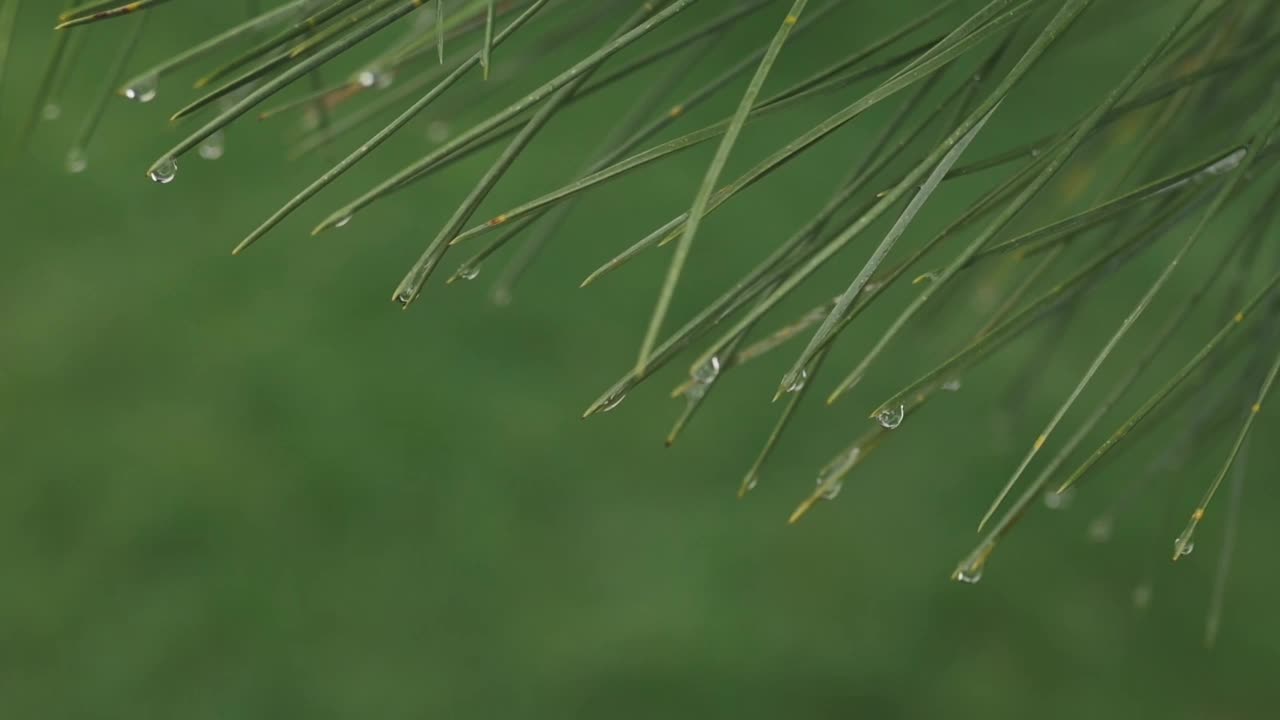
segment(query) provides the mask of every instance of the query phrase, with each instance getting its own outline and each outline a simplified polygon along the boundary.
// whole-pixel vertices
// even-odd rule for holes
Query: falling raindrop
[[[1074,489],[1069,489],[1064,492],[1059,492],[1051,490],[1045,491],[1042,497],[1045,506],[1052,510],[1065,510],[1070,507],[1074,498]]]
[[[157,94],[158,80],[158,75],[152,74],[137,79],[134,83],[124,89],[123,94],[127,99],[142,103],[148,103],[155,99]]]
[[[83,172],[87,169],[88,163],[87,155],[82,148],[77,146],[71,148],[68,152],[65,161],[65,166],[67,171],[72,174],[79,174]]]
[[[225,152],[225,135],[223,131],[219,130],[202,142],[197,150],[200,157],[206,160],[216,160],[221,158]]]
[[[42,108],[41,115],[42,118],[47,121],[52,121],[56,120],[61,116],[62,110],[59,104],[50,102]]]
[[[148,172],[148,177],[154,182],[161,184],[170,184],[176,177],[177,169],[177,162],[172,158],[163,158],[154,165]]]
[[[883,428],[891,430],[900,426],[905,415],[905,406],[902,403],[895,408],[887,408],[883,409],[877,413],[876,419]]]

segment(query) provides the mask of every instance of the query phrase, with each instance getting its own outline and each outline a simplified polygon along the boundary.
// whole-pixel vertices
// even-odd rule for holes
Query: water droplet
[[[755,489],[758,485],[759,479],[758,475],[752,474],[747,480],[744,486],[745,490],[750,491]]]
[[[941,386],[943,390],[951,392],[956,392],[960,390],[962,386],[961,379],[951,379]]]
[[[1194,543],[1189,539],[1185,539],[1180,536],[1174,540],[1174,548],[1175,554],[1179,557],[1184,557],[1190,555],[1194,549]]]
[[[177,169],[177,162],[172,158],[165,158],[155,164],[148,173],[148,177],[154,182],[161,184],[170,184],[176,177]]]
[[[854,446],[833,460],[821,470],[816,480],[816,484],[821,487],[826,486],[821,492],[821,497],[825,500],[834,500],[842,490],[843,478],[857,462],[861,451],[860,447]]]
[[[1114,522],[1110,516],[1101,516],[1093,521],[1086,532],[1089,540],[1096,543],[1105,543],[1110,540],[1113,532]]]
[[[464,265],[457,270],[457,274],[461,279],[468,280],[472,280],[479,276],[480,272],[480,265]]]
[[[1034,157],[1039,157],[1041,153],[1041,149],[1037,147],[1038,148],[1033,148],[1031,151],[1031,155],[1034,159]]]
[[[721,362],[718,356],[714,356],[696,368],[692,373],[692,377],[696,384],[708,385],[715,381],[719,374],[721,369]]]
[[[1074,489],[1070,489],[1061,493],[1051,490],[1045,492],[1042,497],[1045,506],[1052,510],[1065,510],[1070,507],[1074,498]]]
[[[1241,147],[1228,155],[1206,167],[1202,172],[1206,175],[1213,176],[1224,174],[1235,170],[1245,158],[1248,152],[1247,148]]]
[[[157,94],[158,80],[158,76],[152,74],[138,79],[135,83],[124,90],[123,94],[127,99],[142,103],[148,103],[155,99]]]
[[[605,399],[599,408],[599,412],[604,413],[609,412],[616,408],[622,403],[626,396],[625,393],[617,393]]]
[[[905,406],[901,404],[895,408],[886,408],[877,413],[876,420],[883,428],[891,430],[900,426],[905,415]]]
[[[1132,592],[1132,602],[1135,608],[1139,610],[1145,610],[1150,606],[1153,593],[1153,589],[1150,583],[1146,582],[1136,585]]]
[[[808,378],[808,374],[806,369],[802,369],[792,377],[786,386],[786,393],[794,393],[799,391],[804,388]]]
[[[833,500],[838,497],[842,489],[843,481],[837,480],[821,491],[821,497],[825,500]],[[821,486],[826,482],[826,478],[820,475],[816,483]]]
[[[957,569],[954,575],[954,579],[960,582],[968,584],[976,584],[982,579],[982,567],[977,567],[969,567]]]
[[[81,147],[72,147],[68,152],[65,161],[65,166],[67,171],[72,174],[79,174],[83,172],[87,169],[88,163],[87,155]]]
[[[695,402],[699,401],[705,396],[710,385],[696,382],[692,382],[684,390],[684,397],[691,402]]]
[[[357,76],[357,81],[359,85],[366,88],[373,87],[377,81],[377,77],[375,72],[371,70],[363,70]]]
[[[224,155],[225,149],[225,135],[223,131],[219,130],[202,142],[198,148],[198,153],[201,158],[208,160],[215,160],[219,159]]]
[[[44,120],[49,121],[57,120],[61,115],[62,110],[59,104],[51,102],[42,107],[41,116]]]
[[[399,292],[396,298],[396,302],[403,307],[407,306],[414,300],[414,293],[412,289],[405,288]]]
[[[877,291],[882,287],[883,283],[879,282],[872,281],[868,281],[864,286],[862,290],[863,293],[873,293]]]
[[[352,215],[348,215],[335,222],[333,226],[336,228],[340,228],[344,227],[350,223],[352,219]]]

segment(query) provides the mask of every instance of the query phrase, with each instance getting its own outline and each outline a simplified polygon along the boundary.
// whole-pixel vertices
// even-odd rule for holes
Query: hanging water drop
[[[982,579],[982,567],[974,568],[962,568],[957,570],[954,575],[954,579],[965,584],[976,584]]]
[[[1045,506],[1052,510],[1064,510],[1070,507],[1074,498],[1074,489],[1069,489],[1061,493],[1051,490],[1045,491],[1042,497]]]
[[[697,367],[692,374],[692,378],[696,384],[704,385],[708,385],[715,381],[719,374],[721,369],[721,362],[718,356],[714,356]]]
[[[45,121],[53,121],[58,119],[61,115],[62,110],[59,104],[50,102],[46,104],[42,109],[41,116]]]
[[[1245,158],[1248,152],[1247,148],[1241,147],[1219,160],[1211,164],[1202,171],[1204,175],[1213,176],[1221,175],[1235,170]]]
[[[67,171],[72,174],[79,174],[87,170],[88,162],[87,156],[83,149],[77,146],[70,149],[67,154],[65,161],[65,166]]]
[[[617,393],[605,399],[599,408],[599,412],[604,413],[609,412],[616,408],[622,403],[626,396],[624,393]]]
[[[479,276],[480,272],[480,265],[463,265],[457,272],[458,277],[465,280],[472,280]]]
[[[124,89],[123,94],[127,99],[142,103],[148,103],[155,99],[157,94],[158,80],[158,75],[152,74],[137,79],[134,83]]]
[[[894,408],[885,408],[878,412],[876,416],[876,420],[883,428],[891,430],[900,426],[905,415],[905,405],[901,404]]]
[[[219,130],[212,135],[199,145],[198,152],[199,156],[206,160],[215,160],[219,159],[224,155],[225,149],[225,135],[223,131]]]
[[[148,172],[148,177],[154,182],[161,184],[169,184],[176,178],[177,168],[176,160],[172,158],[164,158],[156,163]]]
[[[1180,536],[1174,540],[1174,547],[1175,559],[1190,555],[1194,549],[1194,543],[1190,539]]]
[[[808,378],[808,374],[806,369],[802,369],[792,377],[786,386],[786,393],[794,393],[799,391],[804,388]]]
[[[412,289],[407,288],[400,291],[397,295],[395,301],[402,307],[406,307],[414,300],[414,293]]]
[[[841,480],[837,480],[821,490],[820,494],[823,500],[834,500],[841,492],[843,483]],[[826,476],[819,476],[816,483],[821,487],[826,481]]]
[[[352,219],[352,215],[347,215],[335,222],[333,226],[336,228],[340,228],[344,227],[350,223]]]
[[[951,392],[956,392],[960,390],[962,386],[961,380],[957,378],[956,379],[952,379],[946,382],[941,386],[943,390]]]

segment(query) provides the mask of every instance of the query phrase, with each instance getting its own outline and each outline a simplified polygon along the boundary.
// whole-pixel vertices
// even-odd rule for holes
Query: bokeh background
[[[113,101],[78,176],[63,169],[68,144],[94,97],[125,22],[94,29],[58,120],[43,122],[25,147],[12,147],[50,48],[50,9],[24,4],[0,108],[0,629],[0,716],[8,718],[978,717],[1273,718],[1280,647],[1275,566],[1275,411],[1263,413],[1251,454],[1247,499],[1219,646],[1206,652],[1201,639],[1224,513],[1209,514],[1196,554],[1172,566],[1171,540],[1226,451],[1220,437],[1180,476],[1155,478],[1106,544],[1089,543],[1084,529],[1124,480],[1165,448],[1159,437],[1104,470],[1063,512],[1036,511],[998,551],[978,586],[952,584],[947,575],[974,542],[973,526],[1028,444],[1160,265],[1156,251],[1098,289],[1062,350],[1033,377],[1014,416],[1002,412],[1004,383],[1035,347],[1021,342],[965,378],[964,389],[907,423],[846,483],[843,494],[794,527],[784,522],[824,461],[864,428],[866,408],[956,347],[946,315],[899,340],[886,362],[842,407],[806,409],[753,494],[739,502],[734,491],[773,422],[772,389],[798,346],[732,374],[673,449],[661,443],[680,403],[666,397],[684,362],[633,394],[618,410],[583,423],[580,412],[632,362],[666,260],[657,252],[584,291],[576,287],[588,271],[686,206],[712,150],[709,146],[590,195],[506,308],[488,302],[487,279],[432,288],[408,313],[386,302],[396,281],[486,166],[470,160],[363,214],[342,230],[311,238],[305,230],[334,206],[432,146],[429,124],[462,125],[559,69],[610,31],[604,23],[585,32],[495,98],[476,91],[415,125],[242,258],[227,252],[243,234],[336,158],[322,154],[288,162],[298,118],[234,126],[222,160],[183,159],[175,184],[151,185],[142,170],[181,135],[163,119],[190,95],[170,79],[150,106]],[[1154,2],[1098,3],[993,120],[971,153],[976,158],[1067,123],[1115,82],[1179,9]],[[702,233],[672,317],[686,317],[813,212],[892,109],[881,108],[712,218]],[[516,166],[481,216],[555,186],[572,174],[628,101],[667,72],[658,68],[564,114]],[[850,7],[785,51],[769,87],[778,87],[883,34],[929,2],[849,3]],[[241,3],[181,2],[158,10],[135,67],[153,62],[242,17]],[[732,173],[847,103],[862,86],[819,98],[745,133]],[[785,2],[726,36],[689,75],[686,90],[768,38]],[[1221,319],[1216,305],[1196,317],[1150,374],[1152,387],[1190,356]],[[1113,378],[1197,275],[1182,272],[1103,377]],[[842,288],[864,254],[848,252],[775,322]],[[940,224],[981,182],[941,193],[928,223]],[[847,368],[872,333],[850,333],[832,367]],[[698,127],[734,106],[731,91],[681,128]],[[911,295],[901,292],[867,323],[878,328]],[[689,18],[706,17],[727,3],[705,2]]]

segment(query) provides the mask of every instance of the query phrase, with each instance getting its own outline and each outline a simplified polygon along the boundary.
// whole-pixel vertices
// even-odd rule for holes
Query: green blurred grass
[[[592,196],[508,309],[489,306],[482,281],[432,290],[407,314],[385,303],[393,284],[484,165],[472,161],[323,237],[304,235],[315,210],[236,260],[227,251],[244,232],[324,166],[323,158],[284,167],[281,128],[242,123],[218,164],[186,159],[173,186],[150,186],[140,171],[173,140],[156,108],[116,104],[94,144],[89,173],[67,177],[60,160],[78,119],[75,107],[3,167],[0,398],[0,716],[16,718],[683,717],[1270,717],[1280,640],[1271,545],[1276,449],[1255,442],[1247,512],[1218,651],[1198,647],[1222,514],[1210,515],[1198,553],[1172,570],[1166,556],[1180,520],[1218,457],[1123,521],[1111,545],[1088,546],[1083,527],[1133,460],[1090,485],[1067,514],[1038,513],[1001,548],[981,585],[961,588],[945,578],[973,541],[972,526],[1027,441],[1096,350],[1073,342],[1038,380],[1025,427],[1009,436],[986,406],[1026,350],[1016,348],[968,379],[957,398],[903,427],[843,491],[797,528],[782,523],[822,462],[862,426],[861,411],[950,347],[927,335],[913,335],[847,407],[808,414],[748,501],[732,494],[777,411],[767,400],[789,353],[736,374],[673,450],[660,444],[677,406],[663,397],[676,372],[592,423],[576,419],[587,402],[629,365],[651,306],[663,259],[654,254],[586,292],[575,286],[598,262],[686,205],[709,153],[692,154]],[[698,250],[675,311],[688,314],[812,210],[853,151],[876,130],[871,117],[708,222],[700,247],[736,243],[727,261]],[[1045,81],[1012,99],[974,150],[974,157],[1072,117],[1159,28],[1149,7],[1113,27],[1095,17],[1037,73]],[[493,211],[570,174],[632,88],[623,88],[559,121],[499,192]],[[888,27],[920,2],[856,9],[783,57],[776,83]],[[40,19],[27,9],[16,50],[20,72],[4,98],[0,137],[12,138],[48,46]],[[746,135],[731,172],[840,107],[843,95],[785,115]],[[176,3],[146,53],[156,59],[233,14],[226,6]],[[1110,282],[1084,337],[1108,334],[1158,257]],[[314,209],[344,199],[424,148],[421,130],[371,161]],[[745,27],[712,53],[723,61],[767,35],[770,20]],[[1151,610],[1135,613],[1129,594],[1148,569],[1158,578]],[[1189,336],[1154,376],[1166,374],[1195,349]],[[852,254],[809,300],[842,286]],[[74,81],[84,103],[98,81],[88,71]]]

